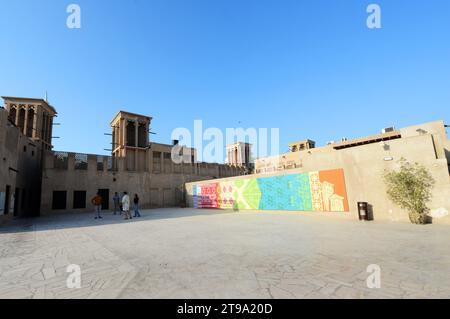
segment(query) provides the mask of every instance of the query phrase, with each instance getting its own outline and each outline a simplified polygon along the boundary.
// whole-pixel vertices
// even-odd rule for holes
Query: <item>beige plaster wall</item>
[[[433,199],[429,206],[432,211],[442,208],[450,212],[450,182],[447,158],[436,158],[436,135],[427,133],[419,134],[406,133],[404,138],[385,142],[385,147],[379,143],[365,145],[336,151],[312,153],[302,156],[302,168],[267,174],[259,174],[254,177],[272,176],[313,171],[343,168],[344,170],[351,214],[356,220],[357,216],[357,202],[366,201],[373,206],[374,218],[378,220],[401,221],[408,221],[408,214],[387,199],[385,186],[382,175],[386,169],[394,169],[398,167],[398,162],[402,157],[411,162],[417,162],[426,166],[436,181],[433,191]],[[192,185],[201,183],[192,183],[186,185],[188,197],[188,203],[191,207]],[[432,222],[450,224],[450,215],[437,219]]]
[[[16,216],[22,217],[29,216],[36,216],[39,212],[39,207],[41,180],[41,156],[42,145],[37,141],[31,139],[20,132],[20,130],[8,121],[8,112],[2,108],[0,111],[0,191],[5,193],[7,184],[10,186],[10,197],[17,196],[17,201]],[[12,208],[14,203],[10,201],[10,213],[0,216],[0,222],[3,220],[10,220],[13,216]]]
[[[97,170],[97,155],[88,155],[88,170],[75,170],[75,153],[68,153],[68,169],[54,169],[53,152],[46,152],[46,163],[43,175],[43,183],[41,199],[41,214],[46,215],[58,212],[52,209],[53,191],[67,191],[67,206],[64,212],[80,212],[93,210],[90,200],[99,189],[109,189],[109,207],[113,209],[113,200],[114,192],[122,193],[126,191],[130,194],[139,194],[141,208],[175,207],[185,203],[184,196],[184,186],[186,182],[206,180],[220,177],[240,175],[243,169],[217,164],[205,163],[176,165],[169,159],[164,159],[164,154],[171,150],[169,145],[154,144],[146,156],[145,170],[135,171],[126,170],[124,161],[129,159],[117,159],[117,171],[107,171],[107,157],[104,157],[104,168],[101,172]],[[73,209],[73,191],[87,191],[87,209]],[[155,152],[155,159],[152,158]]]

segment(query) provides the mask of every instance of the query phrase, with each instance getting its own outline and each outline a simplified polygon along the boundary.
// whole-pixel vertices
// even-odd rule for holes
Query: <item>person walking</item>
[[[124,195],[122,192],[119,197],[119,199],[120,213],[118,214],[122,215],[123,213],[123,208],[122,199]]]
[[[134,217],[136,218],[141,217],[139,210],[139,198],[137,194],[135,194],[133,202],[134,202]]]
[[[99,193],[97,193],[95,197],[92,198],[91,203],[95,206],[95,210],[96,214],[95,219],[102,219],[101,215],[102,203],[103,200]]]
[[[115,216],[120,209],[120,198],[117,192],[115,192],[115,194],[113,198],[114,206],[114,214]]]
[[[125,218],[124,218],[125,220],[132,219],[132,217],[130,211],[130,198],[126,191],[125,193],[124,191],[124,195],[122,199],[123,213],[124,211]]]

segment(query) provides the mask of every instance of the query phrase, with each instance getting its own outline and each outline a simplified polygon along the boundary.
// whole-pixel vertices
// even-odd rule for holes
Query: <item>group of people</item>
[[[141,217],[139,210],[139,196],[135,193],[133,200],[134,216],[132,217],[130,210],[131,206],[131,202],[130,197],[127,192],[123,192],[123,195],[120,196],[116,191],[113,198],[114,208],[114,215],[120,214],[121,216],[123,213],[125,221],[126,220],[134,218]],[[96,214],[95,219],[102,219],[101,213],[103,200],[100,193],[99,192],[91,201],[95,208],[95,212]]]

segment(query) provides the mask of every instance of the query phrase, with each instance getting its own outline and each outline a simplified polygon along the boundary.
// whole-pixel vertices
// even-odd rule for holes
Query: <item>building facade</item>
[[[237,143],[226,145],[226,164],[236,167],[241,167],[245,169],[247,174],[253,173],[254,167],[254,162],[252,156],[252,145],[248,143],[242,142],[237,142]]]
[[[434,219],[450,224],[450,143],[443,120],[399,129],[384,130],[379,134],[350,140],[344,139],[317,148],[311,139],[290,143],[290,153],[255,160],[255,174],[249,175],[252,162],[250,145],[243,142],[227,146],[227,164],[198,163],[196,149],[182,147],[175,141],[171,144],[152,143],[149,136],[152,117],[121,111],[111,120],[111,156],[54,151],[52,144],[52,126],[57,113],[47,100],[3,96],[4,106],[0,108],[0,222],[16,217],[31,217],[62,212],[81,212],[94,210],[89,200],[98,192],[104,197],[103,209],[113,209],[113,194],[126,192],[140,195],[142,208],[156,208],[189,205],[230,209],[293,210],[324,212],[338,212],[347,216],[357,216],[357,202],[368,202],[376,219],[407,220],[407,214],[388,200],[382,176],[386,170],[397,168],[399,159],[420,163],[428,169],[436,181],[430,206]],[[182,161],[175,160],[175,155],[181,155]]]
[[[309,140],[305,140],[294,142],[289,144],[289,148],[290,152],[294,152],[303,151],[315,148],[315,141],[310,140],[308,139]]]
[[[335,213],[340,216],[358,219],[357,202],[368,202],[375,219],[393,221],[408,220],[408,214],[390,201],[387,197],[383,177],[385,170],[394,170],[399,167],[399,162],[402,158],[412,163],[416,162],[426,167],[436,181],[432,193],[432,199],[429,205],[433,222],[450,224],[450,143],[443,120],[394,130],[386,130],[381,134],[349,140],[347,139],[318,148],[310,147],[271,157],[257,159],[255,163],[256,175],[236,177],[218,180],[188,183],[186,186],[189,205],[193,207],[208,207],[262,210],[281,210],[304,211],[319,213]]]
[[[235,176],[245,174],[245,168],[213,163],[197,163],[195,149],[187,148],[172,144],[150,143],[149,134],[151,117],[123,111],[118,112],[111,122],[112,147],[110,156],[53,151],[52,136],[53,119],[57,115],[56,111],[46,100],[11,97],[4,97],[4,107],[0,109],[0,158],[2,162],[0,166],[0,221],[18,217],[29,217],[64,212],[75,212],[92,211],[90,200],[99,191],[104,199],[103,209],[113,209],[113,197],[115,192],[122,193],[139,194],[142,208],[151,208],[183,206],[185,202],[184,186],[186,182]],[[174,146],[184,155],[182,163],[171,160]]]
[[[57,115],[56,111],[46,100],[14,97],[3,97],[4,105],[0,110],[0,222],[15,217],[31,217],[40,215],[43,161],[46,152],[52,149],[51,140],[53,123],[53,119]]]

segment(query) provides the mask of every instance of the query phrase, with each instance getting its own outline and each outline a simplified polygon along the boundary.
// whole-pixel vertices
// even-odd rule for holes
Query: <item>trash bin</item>
[[[369,221],[369,217],[368,204],[367,202],[358,202],[358,210],[359,220],[362,221]]]

